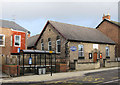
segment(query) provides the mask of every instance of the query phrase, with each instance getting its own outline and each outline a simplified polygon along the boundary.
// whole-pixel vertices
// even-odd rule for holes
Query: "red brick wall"
[[[119,46],[120,42],[120,33],[119,35],[120,31],[120,28],[117,26],[109,22],[105,21],[97,28],[97,29],[104,33],[104,34],[113,40],[116,44],[116,56],[120,57],[120,44]]]
[[[17,65],[3,65],[2,68],[2,72],[12,76],[17,76],[17,72],[18,74],[19,76],[20,74],[20,66],[18,64],[18,71],[17,69]]]
[[[67,69],[67,64],[62,64],[58,63],[57,65],[56,63],[56,71],[59,72],[65,72],[69,69]]]
[[[97,29],[104,33],[106,35],[110,38],[115,42],[118,43],[118,27],[106,21],[104,21]]]
[[[11,49],[11,53],[17,53],[18,52],[18,48],[22,49],[26,49],[26,44],[25,46],[26,40],[26,33],[24,32],[12,31],[12,34],[11,34],[13,37],[12,36],[13,40],[13,41]],[[14,43],[15,39],[14,41],[15,35],[21,35],[21,46],[19,47],[14,46],[14,45],[15,41]]]

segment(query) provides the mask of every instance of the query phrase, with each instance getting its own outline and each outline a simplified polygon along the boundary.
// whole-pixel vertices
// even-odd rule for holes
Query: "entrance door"
[[[95,52],[93,56],[93,62],[97,62],[97,53]]]

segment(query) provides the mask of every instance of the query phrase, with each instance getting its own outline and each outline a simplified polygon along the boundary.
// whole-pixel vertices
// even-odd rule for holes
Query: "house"
[[[22,49],[27,49],[27,39],[30,35],[30,32],[13,21],[4,20],[0,20],[0,56],[1,54],[3,61],[2,59],[2,64],[7,64],[8,62],[12,62],[13,58],[12,54],[13,55],[15,55]]]
[[[32,39],[33,37],[29,41],[33,42],[32,40],[36,40],[36,42],[32,43],[32,45],[29,45],[28,48],[32,47],[31,46],[37,49],[38,50],[45,50],[54,51],[56,52],[57,62],[62,63],[66,63],[68,68],[71,68],[71,63],[77,62],[77,64],[82,63],[95,63],[98,61],[100,61],[100,65],[103,66],[104,62],[104,60],[113,61],[115,61],[115,42],[113,41],[104,34],[98,30],[96,29],[85,27],[69,24],[57,22],[55,21],[47,21],[47,22],[40,35],[34,38],[38,38],[37,41],[36,39]],[[92,64],[90,67],[94,67]]]
[[[120,62],[120,22],[118,22],[110,20],[110,16],[111,17],[108,13],[107,15],[104,14],[102,18],[103,18],[103,21],[95,28],[98,30],[105,34],[105,35],[115,42],[116,45],[115,50],[116,54],[115,52],[116,56],[115,54],[117,60],[119,60]]]

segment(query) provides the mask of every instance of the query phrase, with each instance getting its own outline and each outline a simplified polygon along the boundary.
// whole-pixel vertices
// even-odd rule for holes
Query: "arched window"
[[[107,45],[106,50],[106,55],[108,58],[109,54],[109,47]]]
[[[51,51],[52,51],[52,45],[51,38],[48,38],[48,50]]]
[[[56,53],[60,53],[61,51],[61,41],[59,36],[57,36],[56,39]]]
[[[56,40],[60,39],[60,36],[58,36],[57,35]]]
[[[41,39],[41,50],[44,50],[44,46],[43,39]]]
[[[79,49],[78,53],[79,51],[78,56],[79,57],[84,57],[84,46],[82,45],[78,45],[78,51]]]

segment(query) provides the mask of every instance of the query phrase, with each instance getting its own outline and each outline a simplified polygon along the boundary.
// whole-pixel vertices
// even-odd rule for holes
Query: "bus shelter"
[[[23,76],[25,73],[25,69],[30,68],[34,69],[33,70],[34,75],[35,74],[39,72],[37,71],[42,68],[47,68],[45,69],[50,68],[48,69],[51,74],[52,77],[53,69],[55,73],[56,71],[56,53],[53,51],[47,51],[33,50],[21,50],[20,52],[19,63],[20,67],[22,72],[21,72]],[[29,63],[26,63],[27,62]]]

